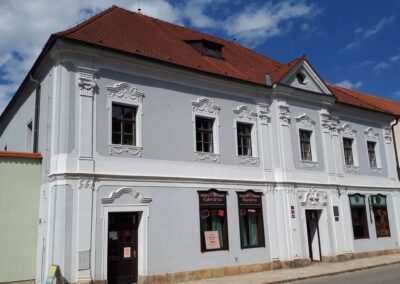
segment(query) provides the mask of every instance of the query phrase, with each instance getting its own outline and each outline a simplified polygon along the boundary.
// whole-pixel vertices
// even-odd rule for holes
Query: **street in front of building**
[[[336,283],[345,284],[394,284],[400,283],[400,264],[395,264],[393,265],[364,270],[332,276],[323,277],[300,281],[292,282],[290,283],[297,284],[338,284]]]

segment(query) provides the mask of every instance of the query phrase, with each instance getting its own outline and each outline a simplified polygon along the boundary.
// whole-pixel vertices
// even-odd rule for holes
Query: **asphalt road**
[[[370,269],[363,270],[350,273],[341,274],[333,276],[324,277],[301,281],[291,282],[289,283],[296,284],[400,284],[400,264],[393,264],[395,265],[386,266]]]

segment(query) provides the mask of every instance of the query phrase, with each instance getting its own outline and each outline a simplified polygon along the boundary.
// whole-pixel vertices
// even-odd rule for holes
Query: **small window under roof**
[[[193,48],[203,55],[219,59],[223,59],[222,52],[223,45],[222,45],[218,43],[203,39],[199,40],[190,40],[184,41],[188,44]]]

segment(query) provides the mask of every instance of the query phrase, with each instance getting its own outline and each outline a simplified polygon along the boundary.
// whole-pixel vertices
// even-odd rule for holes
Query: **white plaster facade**
[[[50,264],[59,264],[63,275],[72,283],[107,279],[107,212],[140,212],[138,273],[142,276],[274,261],[309,258],[305,210],[318,209],[322,257],[397,248],[400,240],[400,186],[397,175],[393,141],[389,128],[395,117],[386,114],[334,103],[335,99],[306,61],[295,67],[306,75],[305,84],[298,84],[293,71],[280,84],[270,87],[257,86],[163,65],[137,58],[59,40],[43,60],[36,74],[41,83],[41,110],[39,120],[39,150],[43,156],[38,252],[37,282],[43,281]],[[212,188],[227,191],[229,250],[201,253],[198,199],[198,191]],[[352,228],[348,194],[386,194],[391,236],[377,239],[371,211],[367,210],[369,239],[354,240]],[[263,193],[265,247],[240,249],[239,222],[236,193],[248,190]],[[137,146],[112,145],[110,135],[110,106],[113,101],[138,106]],[[27,90],[27,99],[22,101],[1,124],[0,146],[7,145],[9,150],[23,150],[16,133],[25,132],[26,123],[33,118],[32,90]],[[214,118],[214,154],[196,153],[194,125],[195,114]],[[237,155],[236,120],[252,124],[253,157],[242,158]],[[301,161],[298,129],[312,130],[312,161]],[[355,164],[351,167],[344,165],[342,137],[354,137]],[[369,168],[366,140],[376,141],[378,168]],[[334,219],[333,206],[339,207],[339,222]],[[30,116],[20,112],[26,108],[31,110]]]

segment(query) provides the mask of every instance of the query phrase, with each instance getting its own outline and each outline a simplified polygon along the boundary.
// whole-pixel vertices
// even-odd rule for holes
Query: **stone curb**
[[[319,274],[317,275],[313,275],[300,277],[288,279],[278,280],[263,282],[263,284],[273,284],[290,283],[290,282],[306,280],[311,279],[337,275],[347,273],[353,272],[370,269],[380,267],[396,264],[400,264],[400,261],[394,261],[392,262],[387,262],[379,264],[372,265],[360,267],[332,272]]]

